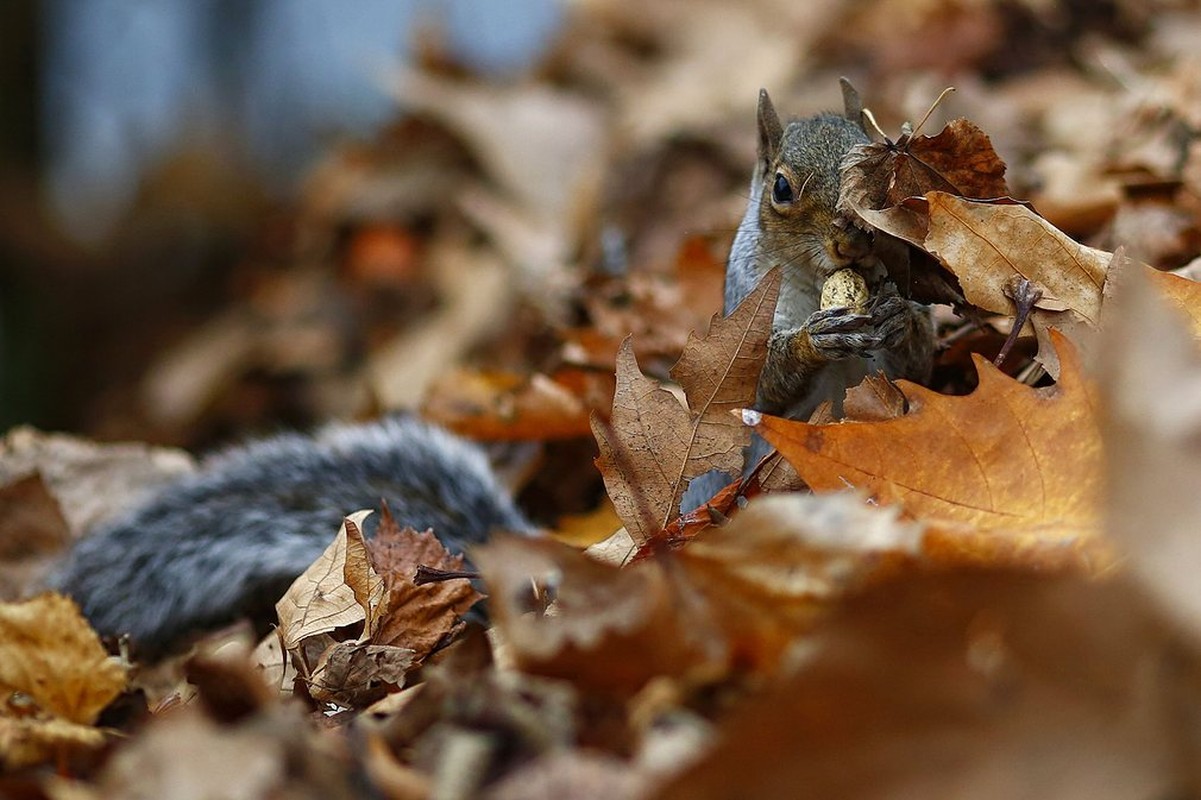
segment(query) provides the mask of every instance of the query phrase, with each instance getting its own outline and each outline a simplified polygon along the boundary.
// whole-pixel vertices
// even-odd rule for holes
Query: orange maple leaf
[[[840,490],[850,486],[864,488],[881,504],[898,503],[908,515],[928,524],[923,553],[934,561],[963,561],[1043,567],[1070,566],[1097,569],[1111,562],[1108,547],[1101,541],[1098,506],[1102,475],[1095,391],[1082,374],[1079,356],[1067,339],[1055,332],[1053,337],[1064,368],[1058,384],[1049,390],[1030,388],[1008,377],[978,356],[979,387],[971,395],[952,398],[907,382],[900,384],[912,408],[908,415],[880,422],[815,425],[748,413],[743,417],[785,456],[814,491]]]

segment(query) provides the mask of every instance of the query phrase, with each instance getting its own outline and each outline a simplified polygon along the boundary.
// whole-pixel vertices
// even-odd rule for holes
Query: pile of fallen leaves
[[[321,556],[277,603],[279,626],[260,642],[234,627],[161,664],[138,663],[119,641],[107,650],[68,600],[48,594],[0,606],[0,792],[23,797],[765,798],[914,796],[1136,798],[1201,796],[1201,492],[1201,286],[1192,280],[1201,246],[1201,159],[1196,68],[1183,33],[1201,33],[1201,14],[1188,3],[1097,5],[951,2],[639,3],[580,3],[561,45],[530,84],[491,87],[434,62],[400,79],[409,116],[372,146],[339,149],[315,173],[299,211],[293,270],[251,269],[247,294],[171,350],[138,389],[159,430],[222,429],[253,392],[250,375],[304,371],[314,415],[409,407],[503,451],[549,537],[498,537],[471,552],[472,573],[428,532],[404,531],[386,514],[370,541],[354,508]],[[823,408],[806,422],[751,411],[780,283],[772,273],[730,317],[720,318],[721,252],[745,202],[758,86],[769,85],[782,111],[838,105],[836,73],[851,72],[883,130],[844,164],[840,204],[906,255],[898,289],[934,306],[940,349],[930,386],[872,378],[850,391],[839,419]],[[182,453],[139,445],[107,446],[17,429],[0,448],[0,581],[6,597],[26,593],[67,544],[192,465]],[[755,434],[776,450],[758,465],[743,462]],[[737,71],[715,56],[742,43],[748,56]],[[1002,57],[1016,41],[1028,48],[1022,69]],[[466,611],[486,594],[491,628]],[[408,325],[385,313],[402,296]],[[958,91],[935,104],[949,74]]]

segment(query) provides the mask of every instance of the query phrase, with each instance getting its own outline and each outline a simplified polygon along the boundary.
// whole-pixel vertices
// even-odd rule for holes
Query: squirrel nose
[[[868,234],[860,230],[853,228],[841,231],[839,235],[834,237],[832,243],[833,254],[840,263],[849,263],[860,259],[868,255],[871,251],[871,240]]]

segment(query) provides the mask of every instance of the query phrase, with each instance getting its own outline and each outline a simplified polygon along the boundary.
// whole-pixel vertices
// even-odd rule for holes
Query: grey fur
[[[377,508],[384,498],[399,523],[421,530],[432,527],[442,542],[455,553],[484,540],[493,528],[525,533],[534,530],[496,480],[482,451],[445,431],[411,419],[390,419],[368,425],[331,425],[314,435],[284,434],[230,450],[207,459],[200,471],[165,489],[124,518],[103,527],[81,541],[51,582],[78,600],[86,616],[103,635],[130,633],[135,643],[149,652],[161,651],[196,630],[209,629],[244,615],[264,617],[284,590],[331,542],[343,516],[362,508]],[[378,514],[366,523],[371,533]]]

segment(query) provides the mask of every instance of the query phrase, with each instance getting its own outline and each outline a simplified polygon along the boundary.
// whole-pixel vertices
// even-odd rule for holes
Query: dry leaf
[[[0,486],[0,599],[17,599],[36,587],[71,541],[69,526],[57,501],[49,491],[39,472]]]
[[[1156,287],[1178,312],[1184,315],[1190,324],[1190,330],[1194,340],[1201,341],[1201,283],[1184,277],[1147,268],[1144,273],[1149,279],[1152,285]]]
[[[726,526],[710,529],[675,554],[680,569],[672,574],[679,581],[685,577],[698,595],[706,598],[711,616],[719,622],[739,668],[772,671],[779,660],[813,624],[843,596],[914,561],[920,550],[922,526],[900,520],[897,508],[875,508],[857,493],[842,492],[825,495],[790,493],[755,498]]]
[[[999,314],[1013,314],[1013,304],[1007,292],[1015,278],[1027,278],[1045,293],[1035,307],[1052,311],[1071,309],[1091,325],[1096,325],[1106,273],[1112,254],[1076,243],[1025,206],[1011,203],[995,204],[969,201],[943,192],[930,192],[925,200],[929,216],[929,231],[923,246],[958,278],[968,301],[977,307]]]
[[[93,723],[99,714],[126,686],[126,669],[119,661],[109,656],[73,601],[60,595],[47,593],[23,602],[0,604],[0,687],[5,692],[20,692],[29,696],[45,711],[68,721],[86,725]]]
[[[610,425],[593,413],[593,430],[601,450],[597,462],[610,496],[629,533],[640,543],[648,541],[678,515],[679,501],[689,480],[713,469],[733,476],[741,473],[744,447],[749,444],[749,436],[726,412],[753,403],[759,372],[766,357],[767,340],[779,288],[780,274],[775,271],[726,319],[715,315],[707,338],[691,337],[672,373],[684,390],[691,409],[682,407],[676,397],[640,372],[629,339],[622,344],[617,363],[618,382]]]
[[[410,529],[400,530],[389,512],[385,512],[375,538],[368,544],[361,534],[361,523],[369,512],[362,511],[347,517],[335,541],[293,585],[277,605],[280,616],[279,636],[295,667],[305,679],[312,699],[361,709],[403,685],[408,671],[422,662],[462,627],[461,618],[481,596],[466,579],[416,586],[413,579],[419,565],[447,571],[463,570],[463,556],[451,556],[432,531],[419,534]],[[353,639],[343,642],[330,635],[342,627],[363,624],[349,632]],[[287,677],[275,663],[263,664],[275,681]],[[257,656],[261,662],[270,658],[270,649],[261,644]]]
[[[907,200],[936,190],[974,198],[1003,197],[1009,193],[1004,177],[1006,168],[983,131],[966,119],[956,119],[935,136],[903,134],[898,140],[857,146],[848,156],[842,168],[839,208],[850,212],[878,230],[922,248],[929,229],[929,217],[923,208],[915,208]],[[923,302],[958,302],[961,297],[959,289],[944,271],[912,254],[908,259],[882,254],[891,276],[910,296]]]
[[[991,800],[1052,797],[1072,799],[1187,796],[1191,753],[1180,751],[1180,716],[1197,712],[1196,694],[1185,694],[1192,656],[1182,656],[1137,595],[1118,583],[970,572],[940,576],[914,576],[870,590],[815,633],[796,672],[743,704],[718,725],[719,743],[656,796],[661,800],[725,798],[796,798],[800,786],[807,796],[837,798],[955,797]]]
[[[364,708],[379,700],[390,691],[394,691],[404,686],[408,672],[415,664],[416,654],[408,648],[349,641],[335,643],[322,653],[309,679],[308,690],[314,700],[321,703],[334,703],[346,708]]]
[[[180,800],[199,800],[218,797],[258,800],[284,793],[288,775],[285,745],[272,729],[222,726],[186,709],[160,719],[133,743],[119,752],[107,765],[98,782],[103,798],[159,797]]]
[[[988,136],[969,120],[961,118],[950,122],[935,136],[920,135],[915,136],[903,135],[895,142],[888,141],[856,146],[843,163],[840,190],[840,205],[857,212],[888,209],[899,205],[909,197],[919,197],[935,191],[971,198],[994,198],[1009,195],[1009,190],[1004,178],[1006,167],[993,148]]]
[[[621,567],[630,562],[634,554],[639,550],[639,546],[624,527],[620,527],[609,536],[601,541],[589,546],[583,551],[586,556],[600,563],[615,567]]]
[[[876,373],[866,376],[859,384],[848,389],[843,404],[843,419],[861,422],[881,421],[901,416],[908,411],[908,403],[904,394],[891,380],[881,373]]]
[[[40,475],[69,525],[73,537],[132,508],[150,492],[192,471],[195,464],[189,455],[178,449],[152,447],[142,444],[101,444],[62,434],[47,434],[28,427],[17,427],[8,432],[0,444],[0,486],[36,473]]]
[[[796,494],[755,499],[725,527],[710,529],[679,551],[617,571],[554,543],[505,539],[476,552],[491,598],[495,622],[522,670],[548,676],[568,677],[589,690],[625,694],[639,690],[653,677],[666,676],[686,682],[699,676],[715,677],[730,671],[771,673],[800,636],[845,594],[913,562],[921,541],[921,527],[898,519],[897,511],[870,507],[861,496],[846,494],[818,497]],[[541,615],[531,580],[554,592],[554,614]]]
[[[13,770],[54,761],[62,761],[67,754],[78,752],[97,752],[108,743],[109,737],[100,729],[54,717],[46,718],[37,717],[15,718],[8,716],[0,716],[0,766]]]
[[[550,540],[498,537],[472,552],[488,589],[494,624],[509,645],[519,668],[524,672],[569,680],[582,689],[629,697],[656,675],[682,675],[709,665],[724,663],[725,652],[721,638],[708,629],[703,617],[692,618],[690,598],[683,598],[653,561],[625,571],[595,562],[574,549]],[[534,586],[550,588],[555,594],[555,615],[543,614]]]
[[[56,594],[44,594],[24,602],[0,604],[0,695],[6,699],[0,707],[0,762],[12,768],[44,762],[74,750],[95,750],[105,745],[106,737],[92,726],[102,710],[126,688],[127,670],[120,661],[109,656],[73,601]]]
[[[295,652],[304,639],[349,625],[371,621],[384,596],[384,583],[372,568],[361,530],[362,521],[372,512],[360,511],[347,517],[330,546],[292,585],[276,605],[284,648],[290,652]]]
[[[509,372],[457,369],[443,374],[432,383],[422,410],[423,418],[442,425],[464,436],[478,441],[545,440],[585,436],[590,433],[589,410],[582,400],[566,386],[545,375],[537,374],[528,377]]]
[[[386,598],[377,623],[369,631],[372,644],[405,648],[413,652],[413,661],[419,664],[459,628],[461,618],[483,596],[466,580],[449,580],[417,586],[413,580],[419,565],[449,572],[463,571],[466,562],[462,555],[451,555],[431,531],[418,533],[410,528],[400,529],[389,513],[385,513],[375,537],[368,546],[375,568],[383,578],[386,589]]]
[[[277,683],[272,683],[254,660],[254,654],[246,643],[227,644],[213,650],[205,649],[188,658],[184,663],[184,674],[188,684],[196,688],[197,696],[208,714],[222,723],[234,723],[250,717],[278,701]]]
[[[1013,380],[976,356],[979,386],[970,396],[948,397],[906,382],[899,384],[912,409],[908,415],[883,422],[812,425],[746,412],[756,430],[785,455],[808,485],[819,492],[860,487],[882,504],[899,503],[911,517],[928,524],[926,555],[939,559],[1025,564],[1030,566],[1079,565],[1097,569],[1111,561],[1099,537],[1100,445],[1092,388],[1081,373],[1078,356],[1066,339],[1054,336],[1063,366],[1060,382],[1051,390],[1035,390]]]
[[[1141,270],[1132,270],[1119,282],[1112,307],[1106,304],[1101,355],[1102,430],[1105,444],[1107,532],[1123,550],[1131,569],[1168,617],[1178,620],[1197,637],[1201,634],[1201,596],[1197,595],[1196,565],[1201,562],[1201,543],[1197,535],[1201,514],[1197,490],[1201,483],[1201,361],[1196,334],[1184,316],[1170,309],[1156,290]]]

